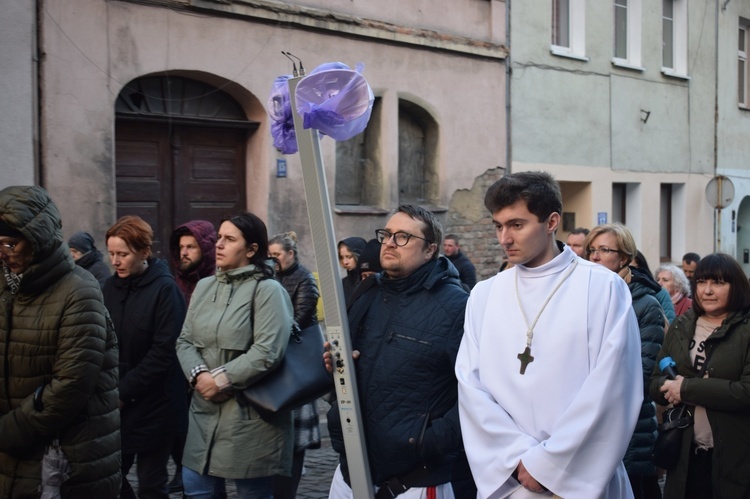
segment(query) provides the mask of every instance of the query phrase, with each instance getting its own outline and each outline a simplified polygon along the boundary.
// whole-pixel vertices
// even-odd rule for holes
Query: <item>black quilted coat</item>
[[[23,234],[33,247],[33,260],[22,276],[18,292],[14,294],[5,278],[0,279],[0,498],[38,497],[41,474],[40,465],[45,446],[57,437],[70,463],[70,477],[61,487],[62,498],[116,498],[120,488],[120,445],[118,399],[118,355],[116,339],[103,303],[99,284],[90,273],[76,266],[63,239],[59,212],[43,189],[36,187],[9,187],[0,192],[0,218]],[[43,385],[42,410],[35,409],[32,396]]]
[[[353,348],[360,351],[356,372],[372,481],[376,486],[395,476],[401,476],[426,465],[429,471],[412,486],[440,485],[452,480],[451,469],[458,459],[464,459],[457,405],[457,383],[454,370],[456,357],[463,333],[464,311],[468,295],[461,286],[456,269],[444,256],[423,265],[407,278],[397,280],[383,279],[381,274],[374,275],[375,283],[354,302],[348,312]],[[338,408],[334,405],[328,414],[328,424],[333,448],[341,455],[342,472],[348,478],[348,472]]]
[[[294,312],[294,320],[302,329],[317,323],[317,302],[320,295],[315,278],[308,269],[298,263],[294,263],[290,268],[278,273],[279,280],[288,293],[292,301]]]
[[[663,310],[656,296],[659,286],[636,268],[631,268],[632,276],[628,284],[632,297],[632,306],[638,321],[641,338],[641,351],[644,386],[644,397],[633,437],[632,437],[623,460],[628,474],[633,476],[656,475],[656,468],[652,462],[653,447],[657,437],[657,424],[655,403],[648,394],[650,377],[655,365],[655,361],[664,340],[664,335],[666,320]]]

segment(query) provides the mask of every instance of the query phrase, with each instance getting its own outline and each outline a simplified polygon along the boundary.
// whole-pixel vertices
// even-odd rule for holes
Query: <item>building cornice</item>
[[[508,51],[507,46],[482,40],[425,29],[406,26],[370,19],[362,18],[343,13],[268,0],[125,0],[134,3],[197,11],[208,12],[244,19],[285,24],[322,32],[371,40],[377,40],[402,45],[437,50],[483,58],[503,60],[507,57]]]

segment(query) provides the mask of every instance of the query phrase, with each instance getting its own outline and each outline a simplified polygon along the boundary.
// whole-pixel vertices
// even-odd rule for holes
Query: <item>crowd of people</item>
[[[619,222],[571,230],[565,244],[557,239],[563,211],[560,185],[546,172],[522,172],[505,175],[488,189],[484,198],[504,259],[496,275],[480,281],[456,234],[446,234],[433,213],[415,205],[400,205],[371,239],[350,235],[337,244],[353,355],[372,490],[375,498],[565,498],[714,499],[750,498],[750,282],[737,261],[730,255],[686,253],[680,265],[662,264],[652,273],[629,228]],[[307,450],[321,447],[317,401],[271,416],[259,413],[236,395],[274,370],[283,359],[291,331],[317,324],[321,296],[315,275],[301,264],[297,235],[292,230],[269,237],[264,221],[248,211],[229,215],[217,224],[194,219],[176,227],[168,240],[168,260],[155,258],[153,227],[136,215],[121,216],[103,236],[110,266],[89,232],[77,232],[64,241],[61,215],[44,188],[16,186],[0,192],[0,497],[79,497],[166,498],[171,491],[202,499],[225,498],[225,482],[232,479],[241,498],[295,498]],[[665,472],[652,459],[665,407],[688,406],[691,419],[683,432],[677,465]],[[326,418],[332,446],[341,459],[331,479],[329,498],[354,498],[340,411],[334,402]],[[62,479],[52,484],[48,470],[53,453],[60,459]],[[327,347],[320,360],[332,372],[335,362]],[[662,372],[663,358],[674,361],[674,372]],[[170,456],[177,468],[171,480],[166,470]],[[127,479],[133,466],[139,482],[136,488]]]

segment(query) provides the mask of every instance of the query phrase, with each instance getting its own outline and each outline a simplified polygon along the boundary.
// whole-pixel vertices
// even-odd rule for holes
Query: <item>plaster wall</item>
[[[688,2],[688,77],[667,76],[662,69],[661,2],[642,2],[640,68],[627,68],[613,64],[613,10],[611,2],[585,1],[585,54],[583,59],[551,54],[551,10],[548,2],[512,2],[511,15],[511,91],[512,154],[511,171],[542,169],[551,173],[561,182],[590,183],[591,188],[575,195],[566,194],[564,210],[576,212],[577,225],[591,228],[598,224],[598,214],[602,212],[612,221],[612,184],[627,183],[627,224],[634,234],[639,247],[654,267],[659,263],[661,239],[671,236],[671,256],[676,262],[686,251],[709,252],[713,250],[713,211],[705,199],[705,186],[714,174],[714,11],[712,2]],[[673,188],[671,235],[659,220],[662,184],[672,184]]]
[[[725,11],[719,10],[719,81],[719,116],[717,140],[718,144],[718,156],[717,166],[720,171],[734,170],[741,176],[750,177],[750,110],[738,107],[738,93],[737,89],[738,81],[738,67],[737,42],[740,17],[750,21],[750,2],[729,2]]]
[[[590,228],[598,224],[597,215],[605,212],[608,223],[612,221],[612,183],[629,183],[627,225],[633,234],[637,245],[653,269],[657,267],[660,260],[660,246],[661,229],[659,219],[661,184],[680,184],[685,191],[677,208],[685,214],[680,225],[673,220],[672,243],[672,262],[681,264],[681,256],[689,250],[704,255],[713,251],[712,227],[713,223],[713,211],[705,199],[704,191],[711,175],[703,175],[678,173],[615,172],[606,168],[534,163],[530,164],[513,162],[512,171],[547,171],[563,184],[585,180],[591,187],[573,197],[573,204],[569,205],[566,196],[568,192],[564,189],[563,211],[576,211],[577,225]],[[584,211],[585,203],[591,204],[590,212]],[[558,239],[563,238],[563,232],[558,232]]]
[[[35,61],[36,31],[36,9],[35,2],[14,2],[3,3],[0,19],[0,60],[2,75],[0,79],[0,157],[0,189],[12,185],[30,185],[35,183],[37,175],[36,170],[35,149],[36,127],[35,121],[36,111],[36,65]]]
[[[227,18],[122,2],[95,0],[68,0],[64,5],[56,1],[45,7],[45,64],[44,95],[45,181],[64,214],[66,236],[85,228],[99,237],[115,219],[114,164],[114,101],[127,82],[148,74],[168,72],[213,82],[242,103],[251,118],[262,123],[248,145],[248,207],[267,221],[270,234],[293,229],[300,235],[301,249],[310,244],[299,155],[288,156],[288,177],[276,178],[276,160],[284,157],[272,147],[265,105],[274,77],[291,73],[291,64],[280,52],[287,49],[302,59],[308,71],[323,62],[342,61],[353,67],[357,62],[365,62],[364,74],[376,95],[383,100],[383,206],[387,211],[398,204],[397,136],[398,98],[410,99],[427,109],[440,125],[438,169],[440,175],[439,204],[447,206],[454,190],[471,187],[475,178],[489,169],[504,165],[505,139],[504,65],[502,59],[481,58],[405,45],[371,41],[362,37],[341,38],[332,33],[279,27],[246,19]],[[334,223],[339,239],[354,234],[369,238],[384,222],[384,215],[335,215]],[[334,193],[335,141],[321,139],[329,192]],[[463,23],[461,9],[454,7],[451,17],[457,26]]]
[[[375,19],[399,25],[412,26],[473,38],[498,42],[504,42],[505,0],[473,0],[457,2],[453,0],[410,0],[407,5],[401,0],[380,0],[376,2],[365,0],[306,0],[297,4],[341,12],[367,19]],[[458,23],[454,12],[461,17],[462,22]],[[460,13],[456,12],[457,4],[460,4]]]

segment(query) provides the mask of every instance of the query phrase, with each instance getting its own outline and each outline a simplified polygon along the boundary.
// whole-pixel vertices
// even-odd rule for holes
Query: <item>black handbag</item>
[[[693,424],[692,406],[682,404],[676,407],[672,407],[663,413],[663,423],[658,426],[658,435],[654,446],[653,455],[653,464],[668,471],[674,470],[680,458],[683,442],[683,436],[684,430]]]
[[[295,323],[290,334],[290,340],[283,359],[275,369],[249,387],[237,393],[237,397],[239,404],[250,405],[264,418],[271,418],[277,413],[290,411],[324,396],[334,388],[331,374],[326,370],[323,359],[324,338],[321,326],[317,323],[301,330]],[[251,314],[253,311],[255,292],[251,304]]]

